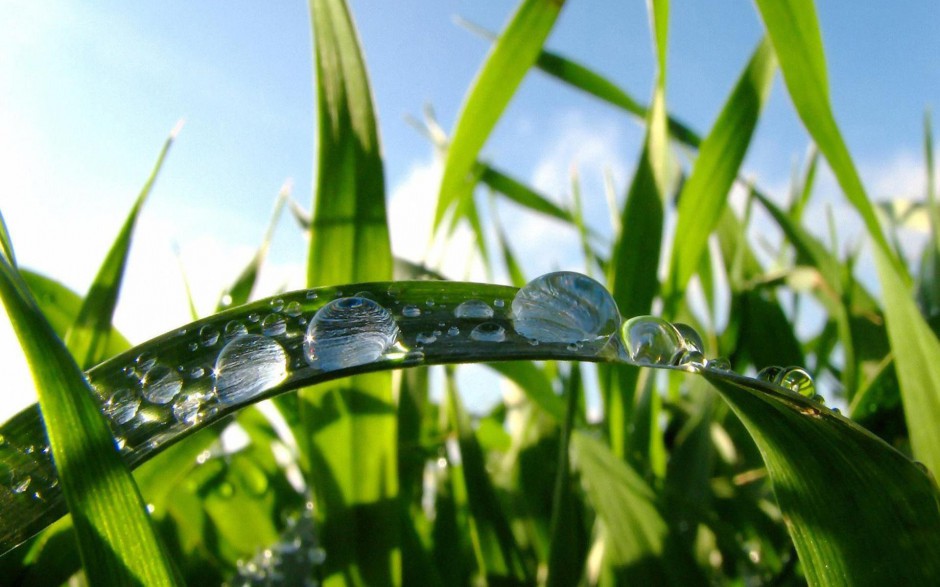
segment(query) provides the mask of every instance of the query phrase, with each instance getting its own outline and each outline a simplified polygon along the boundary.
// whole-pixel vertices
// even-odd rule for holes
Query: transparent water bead
[[[652,316],[638,316],[625,321],[621,329],[622,340],[629,358],[634,363],[640,365],[673,366],[684,349],[682,336],[672,324],[665,320]]]
[[[214,373],[216,379],[215,388],[219,401],[224,404],[241,403],[279,384],[286,378],[288,361],[287,354],[279,343],[265,336],[253,334],[247,334],[235,338],[222,349],[215,364]]]
[[[682,348],[677,357],[674,357],[674,364],[677,366],[700,368],[705,366],[706,362],[704,351],[704,344],[700,335],[692,326],[682,323],[674,323],[672,324],[680,336],[680,342]]]
[[[772,366],[762,369],[758,374],[758,379],[765,381],[770,382],[795,392],[805,397],[821,401],[821,397],[816,395],[815,390],[815,384],[813,378],[805,369],[797,366],[785,367]]]
[[[182,380],[179,374],[173,369],[161,364],[156,364],[146,372],[141,380],[141,393],[146,400],[152,403],[160,405],[170,403],[178,393],[182,387]]]
[[[410,304],[403,307],[402,312],[403,317],[413,318],[421,315],[421,310],[415,305]]]
[[[335,300],[320,308],[311,320],[303,344],[305,357],[310,366],[325,371],[329,371],[371,363],[377,360],[396,343],[399,333],[398,327],[389,311],[371,299],[359,297],[348,297]]]
[[[281,314],[273,313],[265,317],[262,322],[262,332],[268,336],[280,336],[286,333],[287,329],[286,319]]]
[[[476,299],[472,299],[459,304],[454,310],[454,316],[457,318],[465,318],[486,319],[494,317],[494,311],[486,302]]]
[[[506,337],[505,328],[494,322],[485,322],[475,327],[470,334],[470,339],[481,342],[503,342]]]
[[[582,274],[571,272],[555,272],[538,277],[518,291],[511,304],[514,327],[520,335],[540,342],[553,343],[574,343],[606,339],[615,332],[620,324],[620,316],[615,302],[607,290],[598,282]]]
[[[104,404],[104,413],[116,424],[121,425],[126,423],[133,419],[137,413],[141,402],[141,397],[133,390],[126,388],[120,388],[114,392]]]

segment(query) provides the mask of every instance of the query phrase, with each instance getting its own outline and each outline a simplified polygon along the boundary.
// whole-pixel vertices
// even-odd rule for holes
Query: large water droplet
[[[287,375],[287,354],[278,342],[264,336],[248,334],[238,337],[227,344],[220,353],[214,369],[216,380],[216,390],[220,402],[228,404],[245,401],[273,387],[283,381]]]
[[[126,423],[133,419],[136,414],[141,402],[140,396],[133,390],[126,388],[120,388],[112,394],[104,404],[104,413],[116,424],[121,425]]]
[[[470,334],[470,339],[482,342],[501,342],[505,340],[506,336],[505,329],[495,322],[485,322],[475,327]]]
[[[809,398],[815,398],[815,385],[812,376],[802,368],[793,366],[785,369],[777,376],[775,383]]]
[[[399,329],[392,316],[384,307],[370,299],[359,297],[349,297],[335,300],[320,308],[311,320],[304,341],[305,360],[313,367],[325,371],[329,371],[371,363],[379,359],[397,340]]]
[[[213,325],[205,325],[199,330],[200,343],[205,347],[210,347],[216,344],[219,339],[219,333]]]
[[[182,380],[179,374],[173,369],[161,364],[156,364],[146,372],[141,380],[141,393],[145,399],[152,403],[162,405],[170,402],[179,392],[182,386]]]
[[[676,366],[682,366],[695,369],[704,367],[706,361],[704,353],[704,344],[700,335],[693,327],[683,323],[673,323],[673,326],[680,335],[680,343],[682,348],[678,356],[673,359]]]
[[[468,300],[458,305],[454,310],[454,316],[457,318],[468,318],[485,319],[492,318],[494,314],[493,310],[486,302],[476,299]]]
[[[683,350],[680,334],[672,324],[660,318],[649,316],[637,316],[624,322],[621,333],[623,342],[630,360],[639,365],[673,365],[675,360]]]
[[[555,272],[538,277],[519,290],[512,302],[512,315],[515,329],[522,336],[542,342],[574,343],[607,338],[616,331],[620,321],[619,312],[613,299],[602,285],[589,277],[573,272]]]

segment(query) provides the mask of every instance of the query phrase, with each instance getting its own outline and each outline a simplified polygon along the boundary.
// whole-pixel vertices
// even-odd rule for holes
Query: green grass
[[[0,427],[0,563],[4,583],[59,584],[80,573],[92,584],[240,583],[272,572],[291,585],[310,578],[332,585],[816,584],[835,585],[935,584],[940,580],[940,495],[931,472],[940,468],[940,350],[935,311],[940,213],[932,174],[924,200],[932,232],[921,263],[908,267],[862,183],[832,113],[821,34],[812,1],[756,2],[768,35],[755,49],[710,129],[698,133],[667,111],[669,4],[650,2],[657,81],[648,107],[598,73],[541,47],[562,12],[563,1],[523,0],[481,65],[450,137],[429,118],[426,131],[446,159],[434,224],[446,235],[463,219],[482,235],[478,186],[579,232],[588,275],[600,277],[625,319],[662,307],[663,317],[695,326],[710,358],[727,357],[733,370],[640,368],[617,343],[544,340],[535,346],[518,334],[511,304],[524,280],[512,239],[500,229],[494,251],[478,238],[484,260],[504,259],[514,286],[407,280],[432,271],[394,259],[389,242],[383,163],[368,75],[351,13],[342,0],[312,0],[318,153],[310,232],[306,290],[257,301],[251,295],[272,236],[270,230],[243,274],[221,285],[218,312],[188,325],[166,324],[166,335],[135,349],[110,324],[138,214],[164,160],[169,140],[87,296],[16,265],[13,244],[0,215],[0,293],[40,388],[40,403]],[[479,154],[525,76],[535,67],[641,120],[647,132],[612,243],[603,247],[581,215],[580,200],[604,197],[573,186],[574,207],[561,206]],[[793,201],[781,207],[754,184],[742,217],[726,204],[779,66],[787,94],[817,148],[792,186]],[[356,294],[372,300],[395,321],[397,343],[374,361],[322,371],[306,366],[300,324],[336,298]],[[804,217],[820,155],[865,224],[881,286],[880,299],[858,282],[854,259],[814,237]],[[187,417],[185,398],[200,406],[212,392],[228,325],[241,323],[259,341],[261,330],[284,345],[233,358],[259,386],[257,396]],[[486,363],[510,388],[505,400],[483,414],[469,414],[454,372],[465,362]],[[796,364],[804,366],[849,408],[844,416],[819,400],[740,373]],[[764,208],[783,234],[774,269],[764,266],[747,236],[753,206]],[[144,380],[144,389],[173,391],[175,403],[145,402],[129,424],[118,420],[127,371]],[[805,338],[795,334],[798,306],[813,301],[825,310],[823,329]],[[598,362],[601,415],[588,415],[586,362]],[[230,426],[240,427],[249,443],[234,452],[223,451],[219,437]],[[470,300],[485,300],[493,315],[454,317],[456,306]],[[353,346],[367,338],[361,318],[343,324]],[[442,369],[443,399],[433,400],[430,369]],[[272,334],[254,315],[283,320],[284,334]],[[678,166],[675,145],[697,152],[691,166]],[[932,171],[932,130],[926,117],[924,158]],[[688,284],[697,276],[706,304],[690,299]],[[730,316],[723,330],[714,332],[715,314]],[[272,227],[289,195],[279,195]],[[48,436],[56,469],[43,451]]]

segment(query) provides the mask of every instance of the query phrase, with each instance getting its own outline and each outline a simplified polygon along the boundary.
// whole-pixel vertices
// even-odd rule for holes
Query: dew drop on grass
[[[272,313],[265,317],[262,322],[262,332],[268,336],[279,336],[284,335],[287,329],[286,322],[283,316],[277,313]]]
[[[201,392],[195,392],[182,395],[175,400],[172,407],[173,416],[176,420],[184,424],[189,425],[198,423],[202,416],[201,409],[206,398]]]
[[[437,341],[437,335],[433,333],[419,333],[416,337],[416,342],[424,345],[431,344]]]
[[[279,343],[265,336],[249,334],[235,338],[222,349],[215,364],[214,372],[216,380],[215,388],[219,401],[225,404],[239,403],[250,399],[282,382],[287,376],[287,354]]]
[[[22,477],[14,478],[11,483],[11,487],[14,493],[18,494],[22,494],[26,492],[31,483],[32,479],[29,475],[23,475]]]
[[[399,334],[399,329],[392,316],[384,307],[370,299],[359,297],[349,297],[335,300],[320,308],[311,320],[304,341],[305,358],[310,366],[326,372],[371,363],[377,360],[395,344]]]
[[[731,371],[732,367],[729,361],[726,358],[720,357],[714,359],[708,360],[706,364],[706,368],[715,371]]]
[[[228,341],[242,335],[247,334],[247,328],[241,321],[235,320],[227,322],[224,328],[224,337],[226,341]]]
[[[538,277],[524,286],[513,299],[511,308],[515,330],[522,336],[542,342],[553,343],[575,343],[605,339],[615,332],[620,322],[620,315],[613,298],[601,284],[586,276],[572,272],[555,272]]]
[[[492,318],[494,314],[493,310],[486,302],[476,299],[468,300],[460,304],[455,308],[453,313],[456,318],[468,318],[485,319]]]
[[[407,305],[402,308],[402,316],[406,317],[411,318],[417,317],[421,315],[421,310],[415,305]]]
[[[505,329],[495,322],[485,322],[475,327],[470,334],[470,339],[481,342],[501,342],[505,340],[506,336]]]
[[[683,350],[681,335],[672,324],[660,318],[652,316],[637,316],[624,322],[621,331],[622,340],[630,360],[638,365],[661,366],[674,365],[675,360]]]
[[[126,388],[120,388],[114,392],[104,404],[103,409],[108,418],[116,424],[121,425],[126,423],[133,419],[137,412],[141,402],[140,396],[133,390]]]
[[[458,336],[460,333],[460,329],[456,326],[451,326],[447,331],[447,336],[452,337]]]
[[[766,366],[757,373],[757,379],[770,383],[777,383],[777,379],[784,370],[784,368],[779,366]]]
[[[788,367],[779,375],[777,383],[782,386],[809,398],[816,398],[815,385],[810,373],[799,367]]]
[[[146,372],[141,380],[141,393],[146,400],[152,403],[160,405],[166,404],[173,400],[182,388],[182,380],[179,374],[173,369],[161,364],[156,364]]]
[[[693,327],[683,323],[673,323],[673,326],[679,334],[682,348],[679,354],[674,360],[676,366],[680,366],[696,368],[700,368],[704,366],[706,362],[704,352],[704,344],[700,335]]]
[[[290,301],[286,306],[284,310],[285,314],[291,317],[299,317],[302,313],[302,308],[301,304],[297,301]]]
[[[214,326],[209,325],[205,325],[199,330],[200,343],[205,347],[210,347],[216,344],[219,339],[219,333]]]

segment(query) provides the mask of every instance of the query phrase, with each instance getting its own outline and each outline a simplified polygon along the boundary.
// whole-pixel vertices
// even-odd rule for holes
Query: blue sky
[[[259,242],[279,186],[291,178],[296,200],[310,207],[314,133],[310,25],[305,2],[102,2],[91,4],[10,0],[0,8],[5,31],[0,38],[0,203],[22,263],[84,292],[153,163],[163,139],[179,118],[187,120],[142,217],[116,322],[134,340],[140,341],[188,320],[174,248],[178,247],[201,310],[209,311],[220,288],[233,279]],[[451,129],[465,93],[487,53],[489,43],[453,24],[458,15],[495,31],[503,27],[516,3],[490,0],[354,2],[350,6],[359,27],[378,109],[396,251],[410,257],[422,253],[438,171],[429,143],[403,120],[431,104],[444,128]],[[929,0],[896,3],[880,0],[862,3],[819,2],[833,103],[846,138],[874,197],[917,196],[923,192],[922,123],[924,108],[940,103],[940,6]],[[603,229],[609,226],[601,179],[608,170],[622,194],[635,160],[643,130],[624,114],[534,72],[528,76],[484,150],[484,157],[565,202],[570,167],[578,166],[591,222]],[[739,0],[674,3],[671,16],[667,101],[671,112],[704,134],[763,32],[753,4]],[[649,95],[654,73],[645,2],[567,2],[547,47],[602,72],[643,101]],[[778,78],[745,164],[745,172],[782,198],[794,162],[802,157],[808,142]],[[500,214],[535,273],[578,264],[573,236],[507,206]],[[301,233],[286,219],[280,224],[264,278],[267,291],[301,285],[305,245]],[[820,200],[844,207],[831,180],[823,177]],[[16,354],[5,323],[0,323],[0,348]],[[846,211],[839,226],[854,227],[853,213]],[[464,267],[447,267],[457,277]]]

